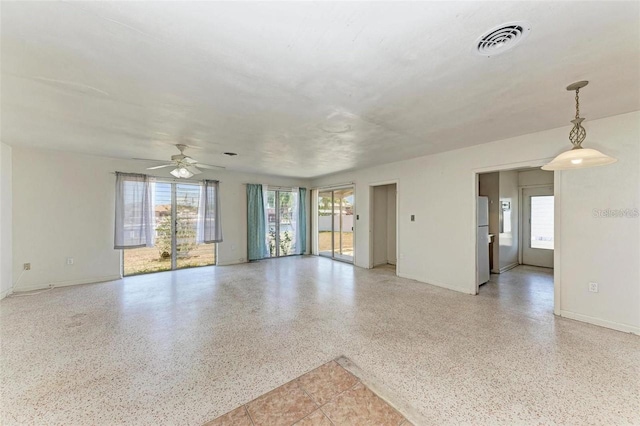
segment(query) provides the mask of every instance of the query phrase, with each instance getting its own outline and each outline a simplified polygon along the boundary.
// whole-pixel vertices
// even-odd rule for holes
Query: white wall
[[[518,174],[518,185],[522,187],[544,185],[548,185],[553,186],[554,182],[554,173],[551,171],[547,171],[539,169],[520,171]]]
[[[484,196],[488,197],[489,207],[489,234],[493,234],[492,255],[492,264],[491,272],[500,273],[500,252],[499,248],[500,228],[500,199],[499,172],[493,172],[491,173],[484,173],[479,175],[479,186],[478,195]]]
[[[16,289],[21,291],[55,285],[68,285],[120,278],[120,251],[113,249],[115,182],[113,171],[146,172],[144,163],[132,161],[52,151],[13,147],[13,275],[22,272],[22,263],[31,262],[32,270],[24,273]],[[200,178],[220,179],[220,191],[224,242],[218,245],[218,264],[223,265],[243,262],[246,257],[246,191],[244,183],[266,183],[276,185],[310,187],[306,181],[237,173],[224,171],[206,171]],[[66,265],[66,257],[74,257],[74,265]]]
[[[12,290],[13,283],[12,264],[12,148],[4,143],[0,143],[0,299],[6,297]]]
[[[507,168],[521,168],[554,156],[570,147],[566,140],[571,126],[559,128],[443,153],[315,179],[312,185],[321,186],[347,182],[356,182],[356,208],[360,218],[356,235],[356,265],[368,268],[369,250],[369,185],[376,182],[398,180],[399,224],[399,245],[398,272],[402,276],[468,293],[475,293],[475,173]],[[604,167],[557,173],[556,191],[562,194],[555,199],[561,216],[561,248],[556,264],[557,284],[560,288],[559,312],[566,316],[624,330],[640,332],[640,218],[595,219],[592,212],[596,208],[638,208],[640,193],[640,112],[636,112],[585,122],[588,135],[585,145],[601,150],[619,159],[616,164]],[[587,292],[588,281],[597,281],[600,285],[600,293]],[[409,221],[412,214],[416,214],[416,222]]]
[[[519,184],[517,171],[501,171],[499,174],[500,212],[503,223],[502,231],[499,235],[499,265],[500,273],[518,265],[519,239]],[[509,202],[511,207],[510,211],[502,211],[501,202]],[[510,219],[511,223],[511,230],[505,229],[505,223]]]

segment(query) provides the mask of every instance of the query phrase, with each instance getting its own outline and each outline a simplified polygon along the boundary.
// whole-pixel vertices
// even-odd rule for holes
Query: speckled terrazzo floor
[[[552,316],[550,273],[543,269],[521,267],[503,274],[481,288],[480,296],[470,296],[400,278],[387,271],[362,269],[318,257],[295,257],[234,266],[202,268],[135,277],[113,282],[55,289],[32,297],[8,298],[0,302],[2,425],[29,424],[160,424],[201,425],[343,354],[373,374],[393,393],[417,409],[428,424],[591,424],[595,425],[640,424],[640,339],[635,336]]]

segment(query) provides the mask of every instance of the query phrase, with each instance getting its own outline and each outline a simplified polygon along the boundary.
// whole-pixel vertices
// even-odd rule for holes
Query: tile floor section
[[[298,426],[379,425],[411,425],[401,414],[373,392],[357,378],[341,366],[335,361],[331,361],[296,379],[273,390],[253,400],[206,424],[206,426],[287,426],[294,425]]]

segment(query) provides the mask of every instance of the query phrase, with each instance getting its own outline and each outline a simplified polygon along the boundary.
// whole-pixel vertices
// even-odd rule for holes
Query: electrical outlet
[[[31,270],[31,263],[24,263],[23,266],[23,270],[27,271]]]
[[[73,265],[74,263],[74,258],[72,257],[67,257],[66,262],[67,265]]]
[[[589,291],[592,292],[597,293],[599,291],[598,288],[598,283],[594,282],[589,282]]]
[[[415,220],[415,215],[411,215],[411,221],[414,222]]]

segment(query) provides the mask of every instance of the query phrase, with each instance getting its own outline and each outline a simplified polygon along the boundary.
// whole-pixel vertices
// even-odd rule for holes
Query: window
[[[554,196],[531,196],[531,233],[530,248],[554,250]]]

